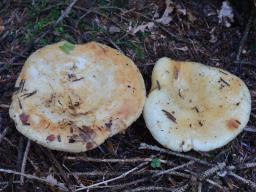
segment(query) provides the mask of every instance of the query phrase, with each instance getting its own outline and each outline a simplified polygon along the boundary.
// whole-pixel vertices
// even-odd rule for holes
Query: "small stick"
[[[77,189],[76,191],[81,191],[87,189],[92,188],[96,186],[98,186],[104,184],[106,185],[107,184],[110,182],[118,180],[125,177],[131,173],[137,170],[147,164],[147,162],[144,162],[140,164],[134,168],[122,174],[117,177],[97,183],[87,186],[83,187]]]
[[[34,44],[38,43],[40,40],[41,39],[43,38],[57,26],[64,18],[68,16],[71,11],[72,7],[75,5],[78,0],[72,0],[68,7],[63,11],[61,15],[57,20],[52,26],[51,28],[45,31],[36,39],[35,38]],[[32,41],[31,43],[30,47],[32,45]],[[24,51],[27,52],[27,51],[28,50]]]
[[[18,149],[17,147],[18,152],[16,164],[16,170],[21,170],[21,166],[23,153],[24,147],[24,138],[25,137],[21,136],[19,138]]]
[[[94,177],[101,176],[115,176],[120,175],[123,173],[119,171],[117,172],[109,172],[97,171],[93,171],[91,172],[76,172],[68,173],[68,175],[87,176],[86,177],[90,176]],[[160,172],[159,170],[141,170],[143,171],[134,172],[129,175],[141,175],[152,174],[156,174]],[[180,172],[175,171],[171,172],[165,174],[167,175],[171,175],[178,176],[186,178],[190,178],[190,176],[191,175]]]
[[[254,15],[252,14],[249,19],[244,32],[243,33],[242,39],[241,40],[239,46],[238,52],[236,56],[236,60],[235,60],[238,64],[238,71],[240,74],[241,68],[241,63],[239,62],[240,60],[240,58],[242,51],[243,48],[249,33],[249,31],[253,22],[254,18]]]
[[[233,165],[227,166],[227,169],[230,171],[236,170],[240,170],[245,169],[252,168],[256,167],[256,162],[251,162],[253,163],[247,163],[235,166]]]
[[[238,170],[239,169],[240,170],[241,169],[245,169],[252,168],[256,167],[256,162],[251,162],[253,163],[247,163],[243,165],[239,166]]]
[[[7,109],[11,106],[7,104],[0,104],[0,108]]]
[[[133,189],[126,190],[123,192],[139,192],[143,191],[141,192],[148,191],[171,191],[171,192],[175,190],[172,188],[164,187],[150,186],[148,187],[140,187]]]
[[[206,179],[206,183],[207,181],[210,185],[211,184],[216,187],[222,190],[223,191],[225,191],[225,187],[222,186],[216,182],[210,179]]]
[[[70,178],[70,176],[73,176],[74,180],[75,178],[76,184],[78,184],[80,186],[84,186],[80,179],[79,180],[79,176],[74,174],[75,173],[70,173],[70,170],[63,162],[62,166],[68,171],[67,176],[68,174],[68,178]]]
[[[6,185],[10,184],[10,181],[2,181],[1,180],[0,185]],[[20,181],[18,180],[14,181],[11,181],[11,183],[16,184],[20,184]]]
[[[153,175],[152,177],[156,177],[161,175],[169,173],[173,171],[175,171],[182,168],[186,167],[195,163],[194,161],[190,161],[190,162],[184,164],[176,167],[165,170]]]
[[[160,152],[165,153],[179,157],[190,160],[192,160],[201,164],[209,166],[213,166],[214,165],[205,161],[191,156],[182,154],[177,152],[175,152],[165,149],[155,146],[144,143],[141,143],[139,149],[147,149],[155,151],[159,151]]]
[[[118,45],[115,45],[117,44],[113,42],[111,38],[107,37],[108,41],[118,50],[120,51],[118,52],[124,53]]]
[[[23,173],[24,174],[26,166],[27,160],[28,155],[31,143],[31,142],[32,141],[28,140],[24,154],[21,168],[21,173]],[[24,175],[21,175],[20,180],[20,184],[23,185],[24,183]]]
[[[7,127],[2,131],[4,132],[0,133],[0,144],[2,142],[4,138],[7,133],[9,127]]]
[[[256,127],[254,126],[246,126],[244,129],[244,131],[256,133]]]
[[[151,176],[147,176],[143,178],[139,179],[138,180],[127,183],[124,184],[118,187],[116,187],[120,190],[122,188],[132,185],[138,185],[136,184],[144,182],[152,178],[162,175],[167,174],[172,174],[170,173],[175,172],[179,169],[181,169],[188,166],[193,164],[194,162],[195,161],[191,161],[189,162],[184,164],[173,168],[171,168],[167,170],[161,171]]]
[[[187,184],[173,191],[174,192],[186,192],[189,186],[189,184]]]
[[[58,172],[59,172],[65,183],[67,187],[70,191],[73,191],[71,185],[71,181],[68,177],[66,172],[62,167],[58,161],[50,150],[46,150],[42,148],[45,154],[48,154],[48,156],[50,160],[56,168]]]
[[[0,172],[10,174],[18,175],[22,175],[27,178],[30,179],[36,180],[41,182],[46,183],[51,186],[55,186],[59,188],[60,189],[65,190],[63,191],[68,191],[68,190],[64,185],[63,183],[54,183],[47,181],[47,179],[46,178],[42,178],[29,174],[27,174],[11,170],[7,169],[4,169],[0,168]]]
[[[54,25],[55,28],[64,18],[68,16],[71,11],[72,7],[75,5],[78,0],[72,0],[68,7],[63,11],[61,15],[57,20]]]
[[[70,156],[65,158],[67,160],[81,161],[88,162],[107,163],[129,163],[146,162],[150,162],[154,159],[152,158],[138,158],[122,159],[102,159],[98,158],[84,157],[74,157]],[[167,164],[172,165],[174,164],[170,161],[159,159],[160,162],[164,164]]]
[[[226,165],[225,163],[220,163],[215,166],[209,169],[204,172],[203,173],[203,174],[198,178],[202,181],[216,173],[218,171],[224,168]]]
[[[238,63],[245,65],[253,67],[256,67],[256,63],[252,61],[253,62],[245,61],[235,61],[232,63],[240,64]]]
[[[199,182],[198,185],[198,192],[202,192],[202,182]]]
[[[254,181],[248,180],[242,177],[231,171],[230,173],[229,171],[229,175],[232,176],[238,180],[249,186],[254,190],[256,190],[256,183],[252,182]]]

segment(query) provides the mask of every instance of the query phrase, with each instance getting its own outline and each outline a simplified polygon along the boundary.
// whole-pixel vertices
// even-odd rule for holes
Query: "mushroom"
[[[223,146],[235,138],[243,129],[246,125],[249,119],[251,108],[251,99],[249,91],[244,82],[236,76],[224,70],[193,62],[185,62],[175,61],[168,58],[161,58],[156,64],[153,70],[152,79],[152,86],[151,91],[146,100],[143,113],[146,124],[152,135],[159,143],[168,148],[175,151],[188,151],[192,149],[198,151],[209,151]]]
[[[34,52],[26,61],[15,85],[15,90],[9,112],[10,116],[15,122],[17,130],[27,137],[35,142],[51,149],[70,152],[83,152],[94,148],[100,145],[108,138],[116,134],[124,131],[139,117],[142,111],[146,95],[144,82],[141,74],[136,66],[130,59],[114,49],[100,43],[92,42],[81,45],[75,45],[65,41],[49,45]]]

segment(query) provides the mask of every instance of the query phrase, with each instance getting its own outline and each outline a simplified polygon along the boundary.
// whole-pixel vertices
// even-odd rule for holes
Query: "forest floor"
[[[254,1],[231,1],[234,15],[234,21],[229,28],[219,22],[218,13],[223,1],[210,1],[196,0],[192,1],[174,0],[167,6],[165,1],[155,0],[144,1],[114,0],[98,0],[94,1],[86,0],[71,1],[43,0],[1,0],[0,5],[0,191],[22,191],[26,192],[61,191],[75,191],[79,189],[91,191],[188,191],[208,192],[213,191],[256,191],[256,58],[256,9]],[[145,126],[142,116],[123,134],[119,134],[109,139],[100,147],[85,153],[73,154],[62,152],[51,151],[33,142],[29,141],[15,129],[14,122],[9,118],[8,111],[14,89],[15,82],[27,57],[37,49],[51,43],[57,42],[63,39],[76,43],[85,43],[91,41],[98,41],[120,50],[134,61],[143,75],[148,90],[151,84],[150,77],[154,63],[160,58],[164,56],[179,60],[190,60],[225,69],[239,76],[248,85],[252,98],[252,111],[248,125],[242,133],[225,147],[209,152],[202,153],[193,151],[186,153],[177,153],[164,149],[154,140]],[[170,15],[161,22],[156,21],[163,15],[166,10]]]

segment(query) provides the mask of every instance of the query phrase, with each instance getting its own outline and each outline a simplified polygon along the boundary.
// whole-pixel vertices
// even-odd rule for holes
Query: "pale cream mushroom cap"
[[[242,80],[228,72],[220,69],[193,62],[182,62],[176,61],[166,58],[161,58],[155,65],[152,76],[152,86],[151,91],[145,103],[143,115],[147,126],[153,136],[159,143],[168,148],[177,151],[188,151],[192,149],[199,151],[209,151],[223,146],[236,137],[243,129],[246,125],[249,119],[251,108],[251,99],[249,91],[247,87]]]
[[[42,145],[51,149],[72,152],[83,152],[94,148],[101,144],[108,138],[127,129],[140,115],[142,111],[145,99],[145,87],[143,79],[137,67],[130,59],[114,49],[102,44],[94,42],[81,45],[76,45],[68,52],[63,51],[60,47],[68,43],[64,41],[47,46],[36,51],[27,59],[15,85],[17,89],[13,95],[9,112],[11,117],[15,122],[17,130],[30,139]]]

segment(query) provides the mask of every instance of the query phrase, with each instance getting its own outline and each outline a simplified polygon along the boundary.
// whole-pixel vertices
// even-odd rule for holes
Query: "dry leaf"
[[[222,6],[218,13],[219,23],[221,23],[225,25],[226,27],[230,27],[232,22],[234,22],[233,16],[234,18],[233,11],[233,10],[228,1],[223,1],[222,4]]]
[[[51,183],[53,185],[57,185],[58,181],[54,178],[52,174],[49,174],[46,178],[47,182]]]
[[[145,24],[140,25],[135,28],[129,30],[134,34],[136,34],[138,32],[144,32],[146,29],[151,30],[154,26],[154,22],[150,22]]]
[[[172,20],[172,17],[170,15],[173,11],[174,9],[172,5],[171,7],[172,1],[170,0],[166,0],[166,8],[161,18],[160,18],[155,21],[164,25],[168,25]]]
[[[59,182],[54,178],[52,174],[50,174],[46,177],[46,181],[54,186],[56,186],[57,185],[63,187],[61,188],[65,188],[65,185],[64,184]]]

